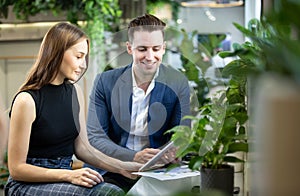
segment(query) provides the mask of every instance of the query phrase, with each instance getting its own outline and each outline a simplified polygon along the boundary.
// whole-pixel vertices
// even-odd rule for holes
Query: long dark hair
[[[40,47],[39,53],[35,63],[31,69],[29,73],[27,78],[21,87],[20,91],[32,89],[32,90],[36,90],[49,83],[54,80],[58,73],[64,56],[65,51],[83,39],[87,39],[88,48],[89,46],[89,40],[86,34],[78,27],[74,25],[70,24],[66,22],[61,22],[51,27],[44,37],[42,43]],[[86,56],[86,69],[88,66],[88,53]]]

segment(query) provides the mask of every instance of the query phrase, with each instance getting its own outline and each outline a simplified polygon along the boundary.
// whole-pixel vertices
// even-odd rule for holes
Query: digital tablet
[[[166,153],[173,148],[175,148],[174,143],[173,145],[173,141],[170,142],[162,148],[160,152],[158,153],[142,166],[139,170],[140,172],[149,170],[161,167],[165,165],[165,163],[159,162],[164,155]]]

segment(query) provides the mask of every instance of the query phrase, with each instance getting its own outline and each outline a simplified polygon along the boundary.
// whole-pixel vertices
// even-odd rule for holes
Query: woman
[[[95,166],[133,178],[129,171],[137,171],[141,165],[133,162],[123,162],[109,157],[98,151],[89,144],[87,137],[83,104],[83,94],[76,83],[86,70],[88,63],[89,41],[86,35],[76,26],[66,23],[58,23],[49,30],[43,39],[37,60],[24,84],[22,85],[13,102],[11,110],[10,130],[8,142],[8,162],[10,177],[5,188],[6,195],[123,195],[123,190],[112,184],[104,183],[101,174],[89,168],[71,170],[73,154],[79,159]]]

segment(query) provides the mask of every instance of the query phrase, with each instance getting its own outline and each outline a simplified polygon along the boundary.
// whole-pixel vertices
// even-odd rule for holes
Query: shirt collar
[[[131,70],[132,78],[132,85],[133,87],[137,87],[137,85],[134,73],[133,69],[133,65],[132,68],[132,72]],[[151,83],[154,83],[155,79],[158,77],[159,73],[160,66],[159,66],[152,80],[151,79]]]

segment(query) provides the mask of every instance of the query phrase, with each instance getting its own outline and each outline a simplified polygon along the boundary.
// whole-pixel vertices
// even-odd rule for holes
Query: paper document
[[[189,169],[187,165],[185,165],[183,166],[177,167],[167,171],[167,168],[157,169],[149,171],[141,172],[135,172],[132,174],[137,174],[137,175],[149,177],[157,179],[163,181],[167,180],[171,180],[189,177],[195,176],[199,176],[201,172],[197,171],[193,171]]]

